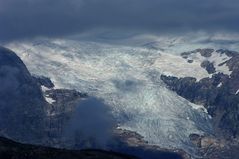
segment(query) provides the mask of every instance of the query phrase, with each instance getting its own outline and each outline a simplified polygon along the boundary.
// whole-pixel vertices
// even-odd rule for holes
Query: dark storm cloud
[[[106,28],[115,28],[125,30],[136,30],[148,32],[174,32],[201,30],[208,31],[217,31],[221,30],[226,31],[239,31],[239,0],[0,0],[0,40],[8,40],[20,38],[25,38],[35,36],[56,36],[67,35],[75,33],[79,33],[89,29]]]

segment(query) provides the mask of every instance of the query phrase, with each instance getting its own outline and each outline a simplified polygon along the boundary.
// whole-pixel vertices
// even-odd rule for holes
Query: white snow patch
[[[158,68],[162,73],[162,74],[179,77],[195,77],[198,81],[203,78],[208,77],[210,76],[205,69],[200,66],[202,61],[196,60],[192,63],[188,63],[187,60],[186,60],[179,55],[174,55],[167,53],[161,53],[159,57],[156,58],[154,65],[154,67]]]
[[[220,66],[219,65],[231,59],[231,57],[229,57],[225,54],[222,54],[214,52],[213,54],[212,52],[212,56],[208,58],[209,61],[215,64],[214,65],[214,66],[216,70],[216,72],[220,72],[230,76],[232,72],[233,71],[230,71],[228,66],[225,64],[224,64]]]
[[[208,114],[208,112],[206,108],[202,105],[194,104],[195,103],[191,103],[189,104],[193,107],[191,108],[202,111]]]
[[[222,85],[222,82],[220,82],[217,86],[219,89]]]
[[[202,56],[198,51],[197,53],[193,53],[188,56],[188,59],[192,60],[200,66],[203,61],[208,61],[212,63],[213,63],[214,66],[216,70],[216,73],[219,73],[220,72],[230,76],[232,72],[233,71],[230,71],[228,66],[226,64],[222,64],[225,62],[231,59],[231,57],[229,57],[225,54],[222,54],[217,52],[213,52],[211,56],[210,57],[206,57]],[[185,61],[187,60],[186,58]]]
[[[46,92],[47,90],[51,90],[50,89],[44,86],[41,86],[41,88],[42,92]]]
[[[235,94],[237,95],[239,93],[239,89],[238,89]]]
[[[47,95],[44,95],[45,100],[50,104],[54,104],[52,103],[57,102],[55,100],[51,98]],[[43,93],[43,95],[45,91],[50,90],[50,89],[44,86],[41,86],[41,88]]]
[[[54,104],[52,103],[57,102],[55,100],[49,97],[45,96],[44,96],[46,101],[50,104]]]

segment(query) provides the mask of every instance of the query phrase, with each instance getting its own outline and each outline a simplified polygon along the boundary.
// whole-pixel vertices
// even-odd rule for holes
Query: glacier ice
[[[100,42],[93,42],[57,39],[45,39],[37,41],[13,42],[6,46],[15,51],[24,61],[31,73],[38,75],[43,75],[51,78],[57,88],[61,88],[76,89],[102,99],[106,104],[111,106],[113,115],[116,117],[120,128],[137,132],[144,137],[144,139],[153,145],[158,145],[164,148],[176,148],[183,149],[188,152],[193,152],[193,148],[189,138],[190,133],[204,134],[212,132],[210,121],[208,114],[186,100],[180,97],[175,93],[167,89],[163,82],[160,79],[161,73],[167,72],[184,74],[185,69],[180,70],[180,65],[175,72],[172,68],[168,69],[167,65],[177,65],[177,57],[173,62],[171,55],[166,55],[159,51],[138,47],[133,47],[99,43]],[[208,76],[203,68],[196,68],[197,73]],[[161,61],[160,65],[158,61]]]

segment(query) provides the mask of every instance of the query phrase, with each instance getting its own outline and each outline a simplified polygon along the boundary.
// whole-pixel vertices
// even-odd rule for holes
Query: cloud
[[[136,30],[144,32],[177,33],[189,31],[202,30],[210,32],[213,31],[220,31],[239,32],[239,2],[236,0],[167,0],[67,0],[69,1],[61,0],[0,0],[0,40],[3,41],[11,40],[21,38],[27,38],[37,36],[62,36],[80,33],[90,29],[109,28],[114,28],[122,30]]]
[[[87,99],[80,102],[75,112],[71,118],[64,131],[64,135],[66,139],[70,140],[76,147],[77,148],[106,148],[113,138],[112,132],[116,125],[116,121],[112,115],[111,112],[110,107],[104,104],[103,101],[93,97],[91,97]]]

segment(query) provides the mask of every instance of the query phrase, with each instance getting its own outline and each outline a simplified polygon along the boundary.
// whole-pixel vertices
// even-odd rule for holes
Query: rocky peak
[[[208,49],[198,49],[195,51],[200,52],[201,56],[207,57],[211,57],[213,52],[214,52],[214,49],[206,48]]]
[[[41,142],[43,132],[40,130],[44,130],[44,99],[42,95],[41,91],[39,87],[29,72],[24,64],[18,56],[12,51],[2,47],[0,47],[0,81],[1,85],[0,92],[0,135],[7,136],[18,141],[22,141],[31,143],[34,142]]]
[[[197,53],[200,53],[201,56],[206,57],[211,57],[213,52],[214,52],[214,49],[207,48],[205,49],[197,49],[192,51],[186,52],[181,53],[181,56],[184,58],[188,58],[189,55]]]
[[[212,74],[216,72],[216,70],[212,62],[205,60],[207,61],[203,61],[201,64],[201,67],[205,69],[206,69],[206,71],[210,74]]]
[[[34,75],[33,77],[37,83],[41,86],[43,86],[49,89],[53,88],[54,86],[53,82],[50,80],[51,79],[47,77]]]

